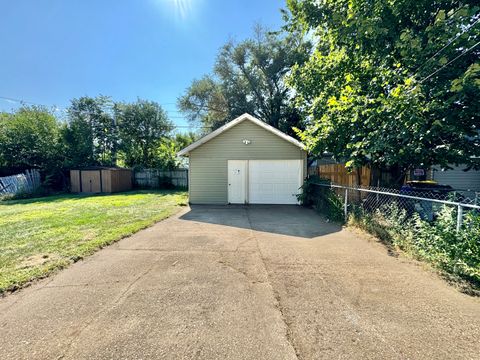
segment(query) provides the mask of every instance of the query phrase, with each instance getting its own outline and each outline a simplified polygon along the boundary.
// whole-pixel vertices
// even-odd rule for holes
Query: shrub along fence
[[[0,177],[0,195],[14,195],[22,193],[33,193],[40,187],[41,183],[40,172],[36,169],[31,170],[26,170],[25,173],[4,177]]]
[[[188,188],[188,169],[165,170],[157,169],[143,169],[134,171],[134,185],[138,187],[147,188],[179,188],[184,189]]]
[[[466,288],[480,294],[480,207],[478,193],[469,197],[456,193],[441,192],[426,190],[422,192],[370,187],[351,187],[325,183],[307,182],[303,201],[313,206],[332,220],[345,221],[369,231],[387,243],[402,250],[418,259],[427,261],[448,274],[467,281],[471,285]]]

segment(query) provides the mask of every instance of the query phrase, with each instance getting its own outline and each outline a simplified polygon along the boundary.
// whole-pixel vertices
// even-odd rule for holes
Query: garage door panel
[[[301,185],[301,175],[302,171],[301,164],[301,160],[251,160],[249,163],[249,202],[253,204],[298,204],[296,196],[299,192],[299,188]]]

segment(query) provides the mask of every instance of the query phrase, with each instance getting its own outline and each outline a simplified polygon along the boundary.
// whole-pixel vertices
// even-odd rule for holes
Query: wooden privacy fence
[[[349,186],[359,185],[366,186],[370,186],[371,173],[371,169],[367,167],[361,167],[360,169],[356,169],[351,172],[348,172],[344,164],[330,164],[326,165],[321,165],[314,167],[310,167],[308,171],[309,175],[317,175],[321,178],[331,180],[331,182],[338,185]],[[360,173],[360,185],[358,182],[358,170]]]
[[[135,171],[134,176],[134,184],[139,187],[154,188],[158,188],[162,187],[162,184],[170,183],[176,187],[183,188],[188,188],[188,169],[167,170],[153,169],[143,169],[145,170]]]
[[[0,195],[12,194],[23,193],[32,193],[41,185],[40,172],[36,169],[28,170],[24,173],[5,177],[0,177]]]
[[[370,186],[371,178],[371,169],[365,166],[348,172],[344,164],[327,164],[323,165],[320,165],[316,167],[310,167],[308,170],[309,175],[317,175],[323,179],[329,179],[334,184],[348,187],[363,186]],[[352,201],[360,201],[365,197],[367,193],[362,193],[358,191],[352,191],[349,195]],[[333,191],[338,192],[339,188],[334,188]],[[336,194],[342,197],[342,194]]]

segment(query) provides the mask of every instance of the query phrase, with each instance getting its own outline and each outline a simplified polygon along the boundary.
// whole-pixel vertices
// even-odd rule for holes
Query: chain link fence
[[[450,191],[430,189],[421,190],[384,188],[378,187],[364,187],[358,186],[352,187],[323,183],[313,184],[314,188],[313,192],[319,206],[332,212],[332,217],[340,220],[339,208],[341,207],[343,218],[347,219],[350,213],[374,214],[379,212],[400,211],[406,219],[416,216],[425,221],[432,222],[437,218],[444,207],[451,207],[457,214],[457,232],[461,229],[465,215],[470,212],[480,213],[480,193],[464,191]]]
[[[368,187],[353,187],[324,183],[309,182],[302,200],[304,204],[313,206],[332,220],[348,222],[369,232],[396,249],[400,249],[418,259],[431,263],[450,279],[455,278],[465,292],[480,296],[480,214],[479,193],[456,192],[449,189],[412,189],[407,186],[399,189]]]

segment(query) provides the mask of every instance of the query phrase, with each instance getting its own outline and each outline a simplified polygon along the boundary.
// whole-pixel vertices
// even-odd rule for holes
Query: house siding
[[[438,167],[433,167],[433,179],[442,184],[453,186],[452,187],[457,190],[468,190],[480,192],[480,171],[471,170],[467,171],[463,171],[465,168],[465,166],[459,166],[449,165],[454,168],[450,170],[443,171]]]
[[[190,182],[189,186],[190,204],[228,204],[228,182],[227,165],[229,160],[303,160],[304,165],[303,178],[306,173],[306,152],[298,147],[246,119],[245,120],[190,152],[189,167]],[[246,138],[252,142],[248,146],[241,142]]]

